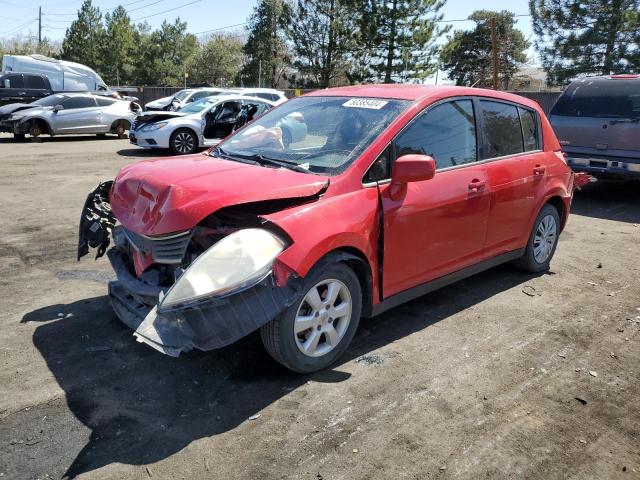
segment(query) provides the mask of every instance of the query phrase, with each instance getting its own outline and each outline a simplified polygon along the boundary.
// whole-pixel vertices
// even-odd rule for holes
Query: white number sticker
[[[376,109],[380,109],[386,105],[389,101],[375,99],[365,98],[352,98],[346,102],[342,105],[343,107],[356,108]]]

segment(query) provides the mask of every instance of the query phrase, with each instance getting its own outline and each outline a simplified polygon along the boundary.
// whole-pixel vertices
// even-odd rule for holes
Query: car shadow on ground
[[[317,382],[341,382],[351,377],[339,367],[356,358],[376,365],[384,361],[384,356],[370,354],[375,350],[423,329],[501,292],[531,280],[532,276],[507,265],[503,265],[398,307],[376,318],[363,320],[352,344],[340,361],[329,370],[309,375],[299,375],[288,371],[271,359],[263,348],[257,332],[226,348],[211,352],[191,352],[178,359],[167,357],[146,346],[135,342],[129,329],[117,320],[110,308],[107,297],[96,297],[64,305],[54,305],[36,310],[25,315],[21,322],[43,322],[35,330],[33,341],[65,394],[68,408],[79,421],[92,431],[85,445],[86,434],[77,435],[65,451],[79,451],[74,461],[71,453],[65,478],[71,478],[115,462],[138,465],[159,461],[181,450],[195,440],[229,431],[277,400],[288,395],[310,380]],[[61,422],[70,423],[63,413]],[[57,438],[57,430],[50,438]]]
[[[0,144],[9,143],[17,143],[26,144],[33,143],[37,144],[73,142],[96,140],[101,140],[105,141],[110,140],[122,140],[117,137],[117,135],[111,134],[98,135],[92,134],[86,135],[61,135],[52,137],[50,136],[42,136],[35,139],[31,137],[25,137],[27,138],[17,140],[9,136],[4,136],[0,137]]]
[[[640,224],[640,181],[606,180],[601,180],[587,185],[580,190],[575,192],[571,210],[572,214],[610,220]]]

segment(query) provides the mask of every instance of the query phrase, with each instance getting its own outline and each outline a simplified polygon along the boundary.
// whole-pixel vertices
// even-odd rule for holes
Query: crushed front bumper
[[[278,287],[271,275],[249,289],[222,297],[212,297],[177,308],[160,311],[155,304],[162,293],[162,289],[142,282],[129,272],[122,254],[118,248],[112,248],[107,254],[119,280],[109,282],[109,295],[112,306],[116,314],[126,325],[135,330],[134,335],[138,341],[144,343],[165,354],[176,357],[183,351],[188,351],[194,348],[205,351],[221,348],[238,340],[263,326],[281,313],[299,297],[300,286],[293,277],[286,287]]]

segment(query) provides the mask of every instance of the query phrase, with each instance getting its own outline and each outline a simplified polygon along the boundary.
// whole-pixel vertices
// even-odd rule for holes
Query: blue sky
[[[147,20],[153,28],[159,26],[165,18],[171,21],[178,16],[188,22],[189,30],[194,33],[245,23],[258,0],[105,0],[93,1],[104,13],[120,4],[124,4],[133,20]],[[37,34],[37,15],[38,5],[42,6],[43,16],[43,35],[53,39],[62,39],[66,28],[75,17],[82,0],[46,0],[27,2],[19,0],[0,0],[0,36],[5,38],[20,34],[25,36]],[[489,0],[475,5],[467,0],[448,0],[443,11],[446,20],[465,19],[473,10],[480,9],[501,10],[506,9],[518,14],[528,14],[528,0]],[[516,26],[523,31],[526,37],[532,40],[533,36],[529,17],[520,17]],[[466,29],[473,27],[473,22],[452,22],[454,29]],[[530,57],[534,52],[530,49]]]

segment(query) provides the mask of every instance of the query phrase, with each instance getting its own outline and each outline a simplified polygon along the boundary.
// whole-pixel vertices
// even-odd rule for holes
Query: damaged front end
[[[89,252],[89,247],[97,249],[96,258],[103,255],[113,240],[113,246],[106,252],[118,280],[109,282],[109,295],[112,306],[118,317],[135,332],[136,339],[171,357],[192,349],[209,350],[220,348],[236,341],[266,324],[277,316],[298,298],[301,280],[275,260],[291,241],[286,234],[260,217],[259,211],[267,212],[289,204],[309,200],[302,198],[261,202],[223,208],[206,218],[190,229],[170,234],[147,236],[136,233],[122,225],[117,225],[108,198],[113,182],[104,182],[89,194],[81,216],[78,251],[78,259]]]

